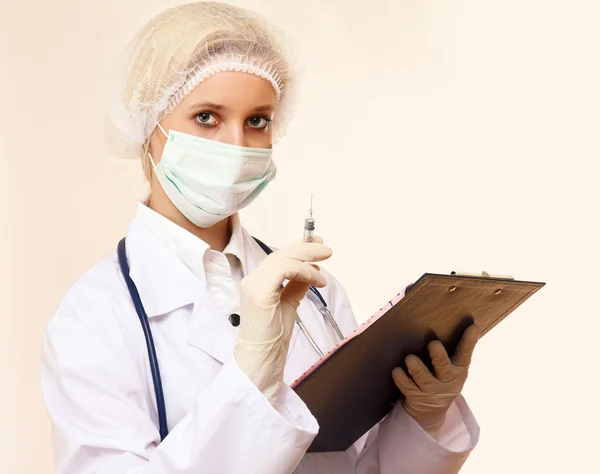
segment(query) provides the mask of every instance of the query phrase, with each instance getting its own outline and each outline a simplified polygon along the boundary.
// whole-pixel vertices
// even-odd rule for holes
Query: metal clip
[[[489,272],[482,271],[480,274],[476,273],[469,273],[452,271],[450,275],[457,276],[478,277],[482,278],[480,277],[495,279],[510,280],[514,280],[514,277],[510,276],[502,275],[494,275],[487,273]]]

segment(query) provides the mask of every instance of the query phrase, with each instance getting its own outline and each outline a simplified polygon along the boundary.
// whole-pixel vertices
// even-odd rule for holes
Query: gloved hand
[[[322,239],[315,237],[312,243],[299,242],[272,253],[263,260],[256,269],[249,273],[241,282],[241,300],[240,323],[237,342],[234,351],[235,360],[245,373],[273,405],[282,382],[289,344],[296,317],[296,311],[311,285],[320,288],[326,286],[327,282],[317,266],[307,262],[323,261],[332,255],[332,249],[322,244]],[[279,288],[285,280],[289,281],[283,290]]]
[[[402,368],[395,368],[391,373],[397,386],[405,396],[404,407],[407,413],[413,417],[425,431],[434,436],[442,426],[446,418],[446,414],[451,405],[461,392],[467,377],[472,354],[479,337],[480,329],[476,326],[471,324],[465,331],[453,357],[450,359],[442,343],[437,340],[430,343],[428,348],[434,369],[434,375],[418,357],[411,354],[404,359],[411,379]]]

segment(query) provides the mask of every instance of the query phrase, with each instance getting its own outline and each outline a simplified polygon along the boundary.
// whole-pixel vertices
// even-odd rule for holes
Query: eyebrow
[[[195,109],[199,109],[204,107],[209,108],[216,110],[226,110],[229,108],[224,105],[211,102],[201,102],[192,104],[190,108]],[[258,106],[253,109],[254,112],[268,111],[272,111],[274,108],[274,106],[267,104]]]
[[[211,102],[200,102],[198,103],[192,104],[190,108],[195,109],[206,107],[218,110],[226,110],[227,108],[226,106],[218,104]]]
[[[271,105],[267,105],[269,104],[260,106],[254,108],[254,111],[258,112],[265,111],[271,111],[275,108]]]

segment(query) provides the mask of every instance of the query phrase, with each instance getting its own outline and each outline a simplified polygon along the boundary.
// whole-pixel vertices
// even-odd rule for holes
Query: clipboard
[[[454,272],[449,275],[426,273],[404,291],[398,294],[368,320],[347,337],[296,380],[291,386],[318,421],[320,429],[307,452],[324,452],[345,451],[362,436],[391,412],[395,403],[401,400],[402,395],[393,382],[391,371],[398,366],[404,367],[404,358],[410,354],[416,354],[431,368],[426,344],[438,338],[452,356],[464,331],[473,322],[480,326],[482,337],[546,284],[539,282],[517,281],[509,277],[495,277],[488,274],[458,274]]]

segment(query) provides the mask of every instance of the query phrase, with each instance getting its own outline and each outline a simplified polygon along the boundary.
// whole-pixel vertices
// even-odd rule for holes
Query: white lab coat
[[[272,474],[450,474],[458,472],[479,438],[479,427],[462,396],[451,408],[441,435],[434,440],[398,405],[387,418],[346,452],[304,454],[318,430],[318,424],[305,405],[286,384],[282,390],[276,407],[272,406],[238,367],[232,355],[237,333],[196,276],[147,228],[133,218],[127,237],[127,252],[133,278],[148,314],[158,356],[165,396],[170,435],[160,444],[155,398],[143,332],[120,271],[115,251],[94,267],[71,287],[48,325],[43,344],[42,391],[53,428],[55,460],[58,474],[166,474],[203,473],[230,474],[249,473]],[[289,385],[318,359],[315,352],[297,326],[292,336],[284,380]],[[321,291],[345,335],[357,326],[343,287],[324,271],[329,285]],[[305,299],[297,310],[321,348],[327,350],[336,344],[336,335],[312,303]],[[266,256],[259,246],[244,232],[245,267],[248,273]]]

